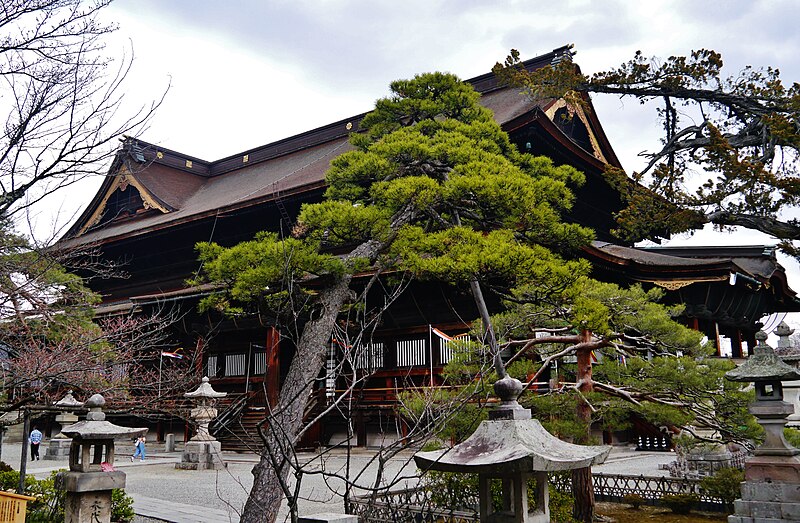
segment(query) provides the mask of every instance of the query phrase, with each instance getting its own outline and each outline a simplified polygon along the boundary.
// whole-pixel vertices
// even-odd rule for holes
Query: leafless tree
[[[36,202],[54,190],[71,184],[85,176],[99,173],[104,164],[114,153],[116,138],[126,134],[135,134],[144,127],[164,97],[124,118],[119,114],[124,94],[124,83],[132,64],[132,56],[123,56],[117,62],[107,55],[105,39],[116,27],[99,22],[98,16],[111,0],[8,0],[0,10],[0,110],[5,116],[0,142],[0,217],[6,217]]]

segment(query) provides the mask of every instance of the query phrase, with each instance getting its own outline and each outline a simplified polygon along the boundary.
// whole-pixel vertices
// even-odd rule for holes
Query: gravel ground
[[[244,504],[252,483],[251,471],[257,459],[252,455],[225,454],[229,464],[225,471],[188,471],[175,469],[174,464],[179,458],[179,453],[164,454],[149,448],[147,463],[129,463],[127,456],[123,456],[114,464],[127,474],[127,492],[162,500],[166,503],[174,502],[225,510],[232,514],[234,522]],[[344,452],[338,451],[323,459],[308,453],[298,454],[299,459],[310,463],[310,472],[303,475],[300,514],[310,514],[322,512],[342,512],[343,483],[340,479],[322,476],[319,472],[344,475],[347,462]],[[623,447],[615,447],[606,463],[594,468],[595,473],[665,475],[666,471],[658,469],[659,465],[673,461],[676,456],[672,453],[637,452]],[[398,489],[415,484],[417,479],[405,479],[414,475],[416,468],[411,460],[413,453],[407,450],[386,464],[385,478],[398,478],[392,488]],[[360,486],[373,485],[377,467],[371,460],[373,452],[365,449],[356,449],[351,456],[351,471],[367,469],[358,482]],[[42,460],[28,464],[28,471],[44,478],[53,468],[67,468],[67,462]],[[2,459],[18,469],[21,449],[20,444],[3,444]],[[160,521],[151,518],[137,517],[135,523],[156,523]],[[284,507],[283,516],[289,511]]]
[[[240,513],[252,484],[252,469],[256,462],[255,455],[226,454],[228,469],[217,471],[190,471],[175,469],[175,462],[179,460],[180,453],[156,453],[154,448],[148,452],[147,463],[131,463],[126,455],[119,456],[114,465],[126,473],[126,491],[151,498],[162,499],[165,503],[174,502],[225,510],[233,514]],[[334,477],[324,476],[320,472],[337,475],[346,475],[347,457],[343,451],[338,451],[323,459],[311,453],[298,453],[298,460],[305,463],[307,472],[303,477],[299,509],[301,514],[311,514],[321,512],[343,512],[342,497],[345,482]],[[384,477],[391,481],[394,488],[402,488],[415,484],[417,479],[402,479],[414,476],[416,469],[412,461],[413,452],[404,452],[386,464]],[[358,484],[366,487],[374,484],[377,468],[372,459],[373,452],[365,449],[355,449],[350,456],[350,471],[366,470],[358,480]],[[39,477],[46,477],[54,468],[67,468],[67,461],[53,461],[42,460],[27,463],[27,471]],[[17,444],[4,444],[2,457],[15,468],[19,468],[21,446]],[[159,520],[137,517],[136,522],[142,523]],[[284,506],[283,515],[288,514],[288,509]],[[355,490],[356,495],[364,490]]]

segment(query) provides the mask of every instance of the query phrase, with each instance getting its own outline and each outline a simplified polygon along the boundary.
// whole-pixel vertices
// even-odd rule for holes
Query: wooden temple
[[[361,114],[216,161],[207,161],[132,138],[125,138],[100,189],[59,244],[63,248],[96,245],[104,259],[123,265],[127,279],[90,280],[90,286],[104,297],[98,314],[119,314],[170,306],[185,312],[185,319],[175,327],[175,347],[202,347],[204,370],[216,390],[229,392],[230,401],[241,405],[236,436],[223,440],[223,448],[236,448],[236,439],[247,439],[248,425],[263,417],[265,403],[275,400],[294,348],[277,326],[264,325],[256,319],[231,321],[197,313],[197,302],[212,289],[188,286],[185,282],[199,270],[195,243],[211,240],[227,247],[251,238],[262,229],[288,234],[302,203],[320,201],[325,188],[325,174],[332,158],[352,148],[348,140],[365,114]],[[641,249],[622,244],[609,233],[615,227],[613,213],[623,207],[618,193],[606,183],[603,173],[607,165],[621,167],[594,111],[568,107],[562,99],[533,103],[516,88],[503,87],[491,73],[467,80],[482,94],[481,103],[489,108],[520,150],[550,157],[557,164],[570,164],[586,174],[586,183],[576,190],[576,204],[566,219],[595,229],[596,241],[583,252],[594,265],[597,278],[624,284],[636,282],[665,288],[668,301],[686,304],[685,323],[707,333],[710,339],[731,338],[735,356],[747,353],[764,315],[800,310],[800,305],[770,247]],[[386,312],[359,366],[372,372],[354,409],[359,446],[396,432],[395,394],[399,389],[431,382],[452,354],[446,338],[432,335],[432,326],[450,336],[467,331],[467,323],[478,316],[467,293],[443,284],[414,284]],[[332,418],[308,433],[307,444],[334,444],[343,438],[345,420]],[[571,51],[565,46],[524,62],[531,71],[562,59]],[[321,379],[316,401],[324,404],[326,395],[336,394],[336,379]],[[331,342],[330,362],[336,359],[338,346]]]

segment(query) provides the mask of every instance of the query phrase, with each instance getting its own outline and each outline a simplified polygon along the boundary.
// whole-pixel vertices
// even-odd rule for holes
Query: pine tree
[[[583,175],[569,166],[555,167],[550,160],[519,153],[486,109],[480,106],[473,88],[449,74],[431,73],[391,84],[392,96],[378,101],[375,110],[363,119],[360,132],[351,137],[356,149],[335,158],[327,175],[328,188],[324,202],[302,207],[293,238],[283,239],[267,234],[227,250],[213,244],[199,245],[205,280],[226,284],[229,292],[209,298],[203,305],[240,313],[255,302],[264,310],[302,301],[308,314],[298,333],[297,349],[268,426],[281,428],[266,433],[267,453],[254,469],[254,484],[241,521],[274,521],[282,498],[281,486],[289,471],[286,459],[302,431],[303,410],[311,392],[310,386],[323,367],[326,346],[338,315],[348,303],[355,271],[392,269],[419,276],[434,277],[457,284],[468,284],[478,293],[483,285],[502,294],[521,282],[538,282],[542,289],[559,292],[589,270],[587,262],[566,260],[552,250],[566,252],[591,240],[591,230],[562,222],[559,214],[570,207],[573,197],[568,186],[583,182]]]
[[[532,98],[564,97],[573,104],[586,106],[585,93],[607,94],[634,99],[642,103],[658,102],[657,116],[663,128],[661,143],[642,155],[649,161],[641,171],[632,173],[633,184],[624,173],[616,169],[608,170],[608,179],[619,188],[628,206],[619,215],[619,235],[631,240],[656,239],[675,233],[701,228],[708,223],[721,227],[737,226],[762,232],[778,239],[785,253],[798,256],[797,243],[800,238],[800,223],[790,217],[800,202],[797,161],[800,150],[800,84],[784,85],[778,69],[746,67],[733,76],[724,77],[722,56],[715,51],[702,49],[685,56],[672,56],[663,60],[647,58],[640,52],[616,69],[585,75],[569,60],[531,72],[522,69],[517,50],[513,50],[503,64],[496,64],[494,71],[511,84],[523,87]]]

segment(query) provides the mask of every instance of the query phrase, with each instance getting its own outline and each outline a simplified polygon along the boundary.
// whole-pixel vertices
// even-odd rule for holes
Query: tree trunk
[[[594,498],[591,467],[578,468],[571,471],[572,490],[575,500],[573,510],[573,518],[582,523],[590,523],[593,521],[595,500]]]
[[[324,364],[328,345],[335,320],[348,295],[351,278],[348,274],[339,280],[334,286],[321,292],[321,309],[319,317],[310,321],[304,328],[285,381],[281,388],[278,404],[268,422],[266,448],[259,462],[253,467],[254,482],[240,521],[244,523],[275,522],[284,494],[281,485],[286,481],[291,468],[288,463],[296,437],[302,428],[305,407],[313,390],[313,384]]]
[[[351,275],[346,273],[331,286],[320,291],[319,315],[305,325],[288,373],[281,389],[278,404],[268,421],[269,426],[266,432],[266,449],[252,471],[254,478],[253,485],[240,520],[243,523],[270,523],[276,520],[284,495],[283,487],[291,469],[289,462],[293,453],[293,448],[303,427],[304,411],[313,390],[313,384],[324,366],[328,345],[335,321],[350,292]],[[378,242],[367,242],[352,252],[347,258],[363,257],[373,258],[378,250]]]
[[[595,502],[594,498],[591,471],[590,467],[572,470],[572,491],[575,500],[573,510],[573,518],[583,523],[591,523],[593,519]],[[592,370],[592,350],[588,348],[582,348],[577,351],[577,364],[576,379],[579,392],[584,395],[593,391]],[[588,444],[590,436],[592,412],[589,404],[585,401],[579,401],[577,409],[577,418],[587,424],[587,431],[582,441],[575,441],[580,444]],[[582,343],[587,343],[591,341],[591,332],[584,329],[581,333]]]

